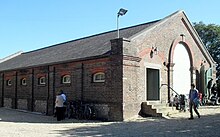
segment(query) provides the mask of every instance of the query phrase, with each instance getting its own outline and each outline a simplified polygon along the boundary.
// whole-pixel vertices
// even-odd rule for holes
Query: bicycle
[[[68,118],[84,119],[88,120],[93,119],[95,119],[96,116],[94,107],[92,104],[92,106],[89,104],[84,104],[80,101],[74,102],[75,101],[70,101],[68,104],[67,110],[68,112]]]
[[[92,118],[92,113],[93,115],[92,110],[92,109],[89,104],[85,104],[81,107],[83,107],[83,118],[89,120]]]
[[[75,101],[69,101],[67,107],[67,114],[69,119],[72,118],[80,119],[78,118],[79,112],[80,107],[79,102]]]
[[[80,103],[79,109],[77,109],[76,113],[77,119],[84,119],[88,120],[96,118],[95,117],[95,113],[94,108],[89,105],[91,104],[86,104]]]

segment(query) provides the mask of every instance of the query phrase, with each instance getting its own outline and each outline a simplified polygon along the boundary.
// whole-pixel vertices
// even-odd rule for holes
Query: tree
[[[193,23],[194,28],[195,28],[203,42],[210,54],[214,60],[217,64],[216,69],[217,71],[216,76],[219,80],[220,78],[220,27],[219,25],[211,24],[206,25],[202,22],[198,22],[200,23]]]

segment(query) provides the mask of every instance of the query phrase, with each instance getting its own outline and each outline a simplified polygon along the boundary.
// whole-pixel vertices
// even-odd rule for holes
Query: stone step
[[[177,111],[175,107],[171,107],[166,104],[162,104],[157,102],[142,102],[141,111],[142,115],[149,116],[159,117],[163,117],[167,118],[169,115],[179,113],[179,111],[178,109]]]
[[[153,108],[152,107],[152,106],[147,104],[147,102],[142,102],[141,107],[141,114],[139,115],[146,117],[144,116],[148,116],[161,117],[163,115],[158,113],[157,114],[157,110]]]
[[[160,101],[147,101],[147,104],[150,105],[158,105],[163,104],[163,105],[165,104]]]

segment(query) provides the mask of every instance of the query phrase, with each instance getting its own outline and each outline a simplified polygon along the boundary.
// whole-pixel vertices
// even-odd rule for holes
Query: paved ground
[[[109,122],[87,121],[80,121],[73,119],[57,122],[55,118],[50,116],[45,116],[37,114],[32,113],[22,112],[21,111],[3,108],[0,108],[0,136],[3,137],[58,137],[62,136],[69,137],[67,136],[75,137],[73,136],[82,137],[82,136],[89,137],[102,137],[100,136],[109,137],[113,136],[122,137],[209,137],[220,136],[220,106],[204,106],[199,109],[201,114],[201,118],[199,120],[196,116],[194,120],[188,120],[189,112],[183,112],[176,114],[170,116],[170,119],[156,118],[139,118],[123,122]]]

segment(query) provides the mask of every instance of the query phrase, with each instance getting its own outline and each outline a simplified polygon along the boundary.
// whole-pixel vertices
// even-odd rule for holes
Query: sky
[[[119,16],[119,28],[122,28],[145,23],[163,18],[179,10],[183,10],[191,22],[199,22],[201,21],[206,24],[213,24],[220,25],[220,7],[219,9],[220,1],[218,0],[145,0],[0,0],[0,59],[4,58],[19,51],[27,52],[60,43],[76,39],[117,29],[117,13],[121,7],[128,10],[125,16]]]

